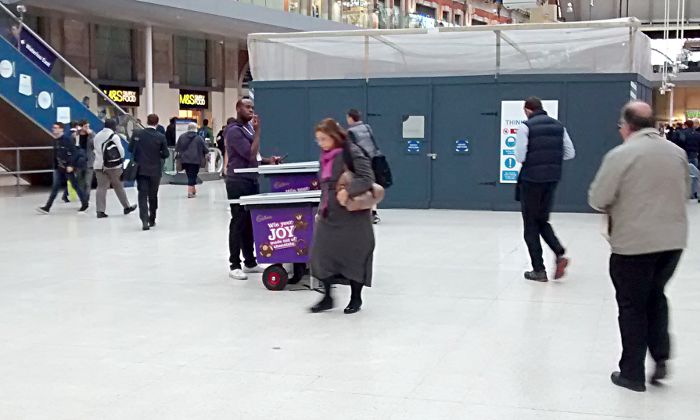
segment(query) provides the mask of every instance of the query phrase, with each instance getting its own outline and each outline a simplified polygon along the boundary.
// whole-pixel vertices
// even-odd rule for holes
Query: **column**
[[[151,115],[154,111],[153,84],[153,37],[152,26],[146,26],[145,37],[145,63],[146,67],[145,74],[145,88],[144,88],[146,100],[146,106],[147,114]]]

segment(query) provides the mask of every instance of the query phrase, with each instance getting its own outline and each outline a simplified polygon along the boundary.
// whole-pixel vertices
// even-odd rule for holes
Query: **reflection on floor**
[[[574,258],[566,280],[541,284],[522,280],[527,261],[518,213],[431,211],[382,211],[383,224],[377,227],[376,286],[366,291],[363,311],[350,317],[341,313],[350,291],[337,288],[339,310],[314,316],[305,311],[320,295],[309,291],[268,292],[257,277],[243,283],[227,277],[227,215],[223,183],[207,183],[197,199],[186,199],[186,187],[163,186],[157,228],[143,233],[136,215],[123,216],[111,191],[108,197],[108,219],[96,220],[93,206],[86,215],[78,215],[74,204],[57,203],[50,216],[35,215],[34,208],[44,203],[45,194],[0,198],[0,379],[0,419],[390,419],[559,420],[610,419],[689,420],[699,417],[700,356],[700,205],[691,206],[691,245],[669,290],[675,351],[669,384],[640,395],[612,386],[607,378],[616,365],[620,349],[612,287],[607,274],[608,248],[600,234],[600,215],[554,215],[554,226]]]

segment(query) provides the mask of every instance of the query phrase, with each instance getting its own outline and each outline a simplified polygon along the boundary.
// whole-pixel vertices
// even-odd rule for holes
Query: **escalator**
[[[0,3],[0,25],[2,32],[0,39],[0,148],[24,148],[52,146],[51,126],[57,121],[67,123],[84,120],[90,123],[91,128],[96,132],[103,128],[103,121],[82,103],[81,98],[89,94],[111,104],[117,115],[108,115],[119,120],[122,134],[129,135],[136,123],[131,116],[125,113],[74,67]],[[22,150],[18,169],[16,150],[0,150],[0,166],[10,171],[33,171],[50,169],[52,165],[52,150]],[[51,174],[27,174],[22,177],[32,185],[50,183]],[[72,93],[67,90],[65,81],[69,75],[75,80],[82,79],[82,83],[77,83],[81,91]],[[55,71],[60,65],[61,71]]]

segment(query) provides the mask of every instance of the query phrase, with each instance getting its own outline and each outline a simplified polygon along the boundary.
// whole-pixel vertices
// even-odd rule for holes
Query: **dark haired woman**
[[[374,177],[370,161],[357,146],[347,141],[347,134],[334,119],[325,119],[316,126],[315,133],[317,142],[322,151],[320,161],[321,200],[314,230],[314,239],[311,251],[311,269],[314,276],[322,281],[325,292],[323,299],[310,309],[313,313],[332,309],[334,305],[331,290],[331,284],[342,284],[351,286],[351,301],[345,309],[346,314],[359,312],[362,304],[361,293],[363,286],[371,286],[373,258],[375,243],[371,214],[371,210],[349,211],[341,204],[352,198],[371,190],[374,182]],[[337,190],[338,181],[347,168],[352,172],[351,179],[343,189]]]

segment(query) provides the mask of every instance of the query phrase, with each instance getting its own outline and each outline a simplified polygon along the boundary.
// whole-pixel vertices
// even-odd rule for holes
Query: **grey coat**
[[[313,276],[321,280],[330,279],[335,283],[348,284],[352,281],[362,283],[366,286],[372,286],[373,255],[375,242],[370,210],[354,212],[350,212],[340,205],[336,197],[336,183],[346,167],[341,153],[334,160],[332,177],[326,181],[321,180],[322,199],[328,198],[328,208],[325,216],[320,214],[317,216],[311,253],[311,268]],[[347,190],[352,198],[371,189],[374,178],[369,160],[357,146],[351,144],[350,148],[354,169],[354,180]]]
[[[186,132],[181,135],[177,141],[176,146],[176,155],[178,159],[180,159],[183,164],[201,164],[202,158],[208,154],[209,152],[208,148],[204,140],[195,132]]]
[[[370,159],[381,155],[381,151],[377,147],[374,138],[373,132],[369,124],[360,121],[351,125],[348,130],[351,140],[369,155]]]

